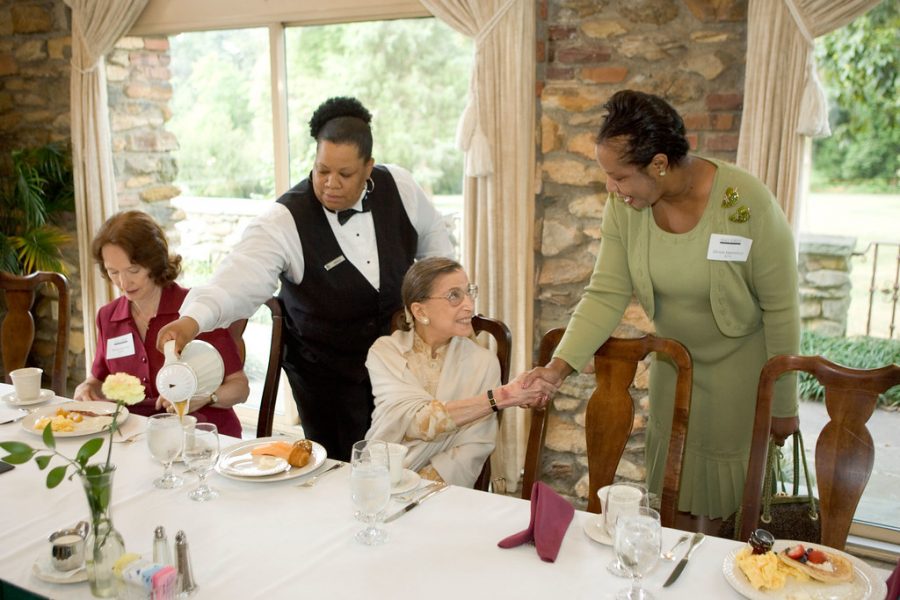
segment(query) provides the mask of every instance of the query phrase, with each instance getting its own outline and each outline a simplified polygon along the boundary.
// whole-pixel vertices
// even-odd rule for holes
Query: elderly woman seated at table
[[[375,406],[367,438],[402,443],[409,448],[405,465],[426,478],[472,488],[484,463],[494,448],[498,424],[493,413],[510,406],[526,406],[537,402],[553,388],[541,381],[524,390],[518,379],[506,385],[500,386],[500,369],[496,354],[475,342],[471,322],[478,287],[472,284],[458,262],[435,256],[421,260],[410,267],[402,284],[401,295],[407,316],[405,328],[378,339],[370,349],[366,363],[371,379]]]
[[[147,416],[160,412],[173,411],[174,407],[156,390],[156,375],[164,363],[164,356],[156,348],[157,333],[161,327],[178,318],[178,311],[188,291],[174,282],[181,271],[181,257],[176,254],[170,255],[164,231],[149,215],[140,211],[125,211],[115,215],[105,222],[92,242],[92,254],[103,277],[121,291],[122,296],[99,309],[97,316],[98,344],[93,366],[86,380],[76,387],[74,395],[75,400],[105,400],[101,390],[102,381],[111,373],[126,372],[139,378],[145,387],[146,400],[128,409],[132,412]],[[192,397],[187,410],[201,422],[213,422],[221,434],[241,437],[241,423],[231,407],[248,399],[249,386],[236,345],[227,330],[219,329],[197,337],[215,346],[222,356],[225,367],[225,380],[212,394]]]

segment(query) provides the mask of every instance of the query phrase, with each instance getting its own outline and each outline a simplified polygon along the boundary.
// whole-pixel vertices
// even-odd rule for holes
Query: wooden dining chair
[[[269,350],[269,356],[260,403],[256,434],[257,438],[271,436],[273,429],[275,411],[281,374],[283,347],[283,333],[284,327],[283,308],[280,300],[276,297],[271,297],[263,304],[270,309],[272,321],[272,327]],[[248,320],[243,318],[231,324],[228,329],[237,344],[242,363],[245,361],[246,347],[243,336]]]
[[[500,367],[502,384],[508,384],[511,360],[511,333],[507,325],[502,321],[478,314],[472,317],[472,326],[476,335],[483,332],[493,337],[496,347],[496,352]],[[490,456],[486,461],[474,485],[474,490],[489,491],[491,482]],[[391,332],[401,328],[405,321],[405,313],[402,308],[394,314],[391,321]],[[502,418],[502,413],[497,413],[498,425]]]
[[[19,276],[0,271],[0,288],[4,291],[8,311],[0,329],[0,349],[7,383],[11,383],[10,372],[16,369],[24,367],[35,339],[35,329],[34,320],[31,310],[34,303],[37,289],[46,282],[55,286],[58,296],[58,317],[56,339],[51,382],[51,387],[57,395],[66,396],[67,366],[69,335],[69,319],[70,313],[68,280],[60,273],[39,271],[26,276]]]
[[[844,548],[855,511],[872,471],[874,462],[874,444],[866,423],[874,412],[879,395],[900,383],[900,365],[895,364],[876,369],[856,369],[836,364],[821,356],[777,355],[768,360],[761,371],[749,461],[743,496],[739,539],[747,539],[751,531],[757,527],[770,433],[771,409],[775,382],[782,374],[792,371],[804,371],[814,376],[825,388],[825,406],[830,419],[819,435],[815,449],[815,473],[817,482],[821,525],[821,544],[839,549]]]
[[[665,470],[660,512],[662,524],[671,527],[675,523],[690,406],[692,383],[692,361],[689,351],[680,343],[671,339],[647,335],[636,339],[610,338],[594,353],[596,388],[588,401],[585,414],[585,429],[589,476],[588,512],[600,513],[600,503],[596,492],[602,487],[613,483],[617,468],[632,430],[634,419],[634,403],[629,390],[633,382],[638,364],[651,352],[667,354],[678,368],[671,432]],[[533,410],[527,449],[522,494],[523,499],[530,499],[532,486],[541,476],[541,457],[548,426],[549,414],[553,406],[552,401],[546,408]],[[547,365],[564,333],[564,327],[548,331],[540,342],[538,365]]]

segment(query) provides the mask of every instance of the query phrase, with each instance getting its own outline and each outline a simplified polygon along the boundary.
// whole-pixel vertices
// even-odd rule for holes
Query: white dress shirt
[[[250,317],[260,305],[275,293],[282,273],[293,283],[300,284],[304,275],[304,262],[302,246],[293,216],[283,204],[274,201],[267,210],[248,225],[241,240],[222,262],[208,283],[191,289],[182,305],[180,315],[193,318],[199,325],[201,332],[227,326],[236,320]],[[434,256],[452,256],[452,247],[442,217],[406,169],[394,165],[385,165],[394,179],[409,220],[418,234],[416,259]],[[380,285],[379,260],[372,211],[356,214],[343,225],[339,224],[336,214],[321,207],[345,256],[377,290]],[[352,208],[361,209],[363,194]]]

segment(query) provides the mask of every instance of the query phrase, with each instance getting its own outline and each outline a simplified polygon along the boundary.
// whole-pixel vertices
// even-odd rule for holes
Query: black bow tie
[[[365,212],[369,212],[369,208],[364,206],[362,210],[349,209],[338,211],[336,215],[340,225],[344,225],[347,221],[357,214]]]
[[[357,214],[365,212],[369,212],[371,208],[368,201],[368,194],[362,199],[362,209],[359,210],[351,208],[339,211],[336,214],[339,224],[343,226],[348,220]]]

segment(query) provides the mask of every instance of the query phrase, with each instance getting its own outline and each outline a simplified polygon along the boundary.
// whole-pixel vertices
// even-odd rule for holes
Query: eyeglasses
[[[455,307],[460,305],[467,294],[473,301],[477,298],[478,292],[478,286],[475,284],[469,284],[465,290],[461,288],[453,288],[444,295],[435,297],[427,297],[430,299],[444,299],[449,302],[450,306]]]

